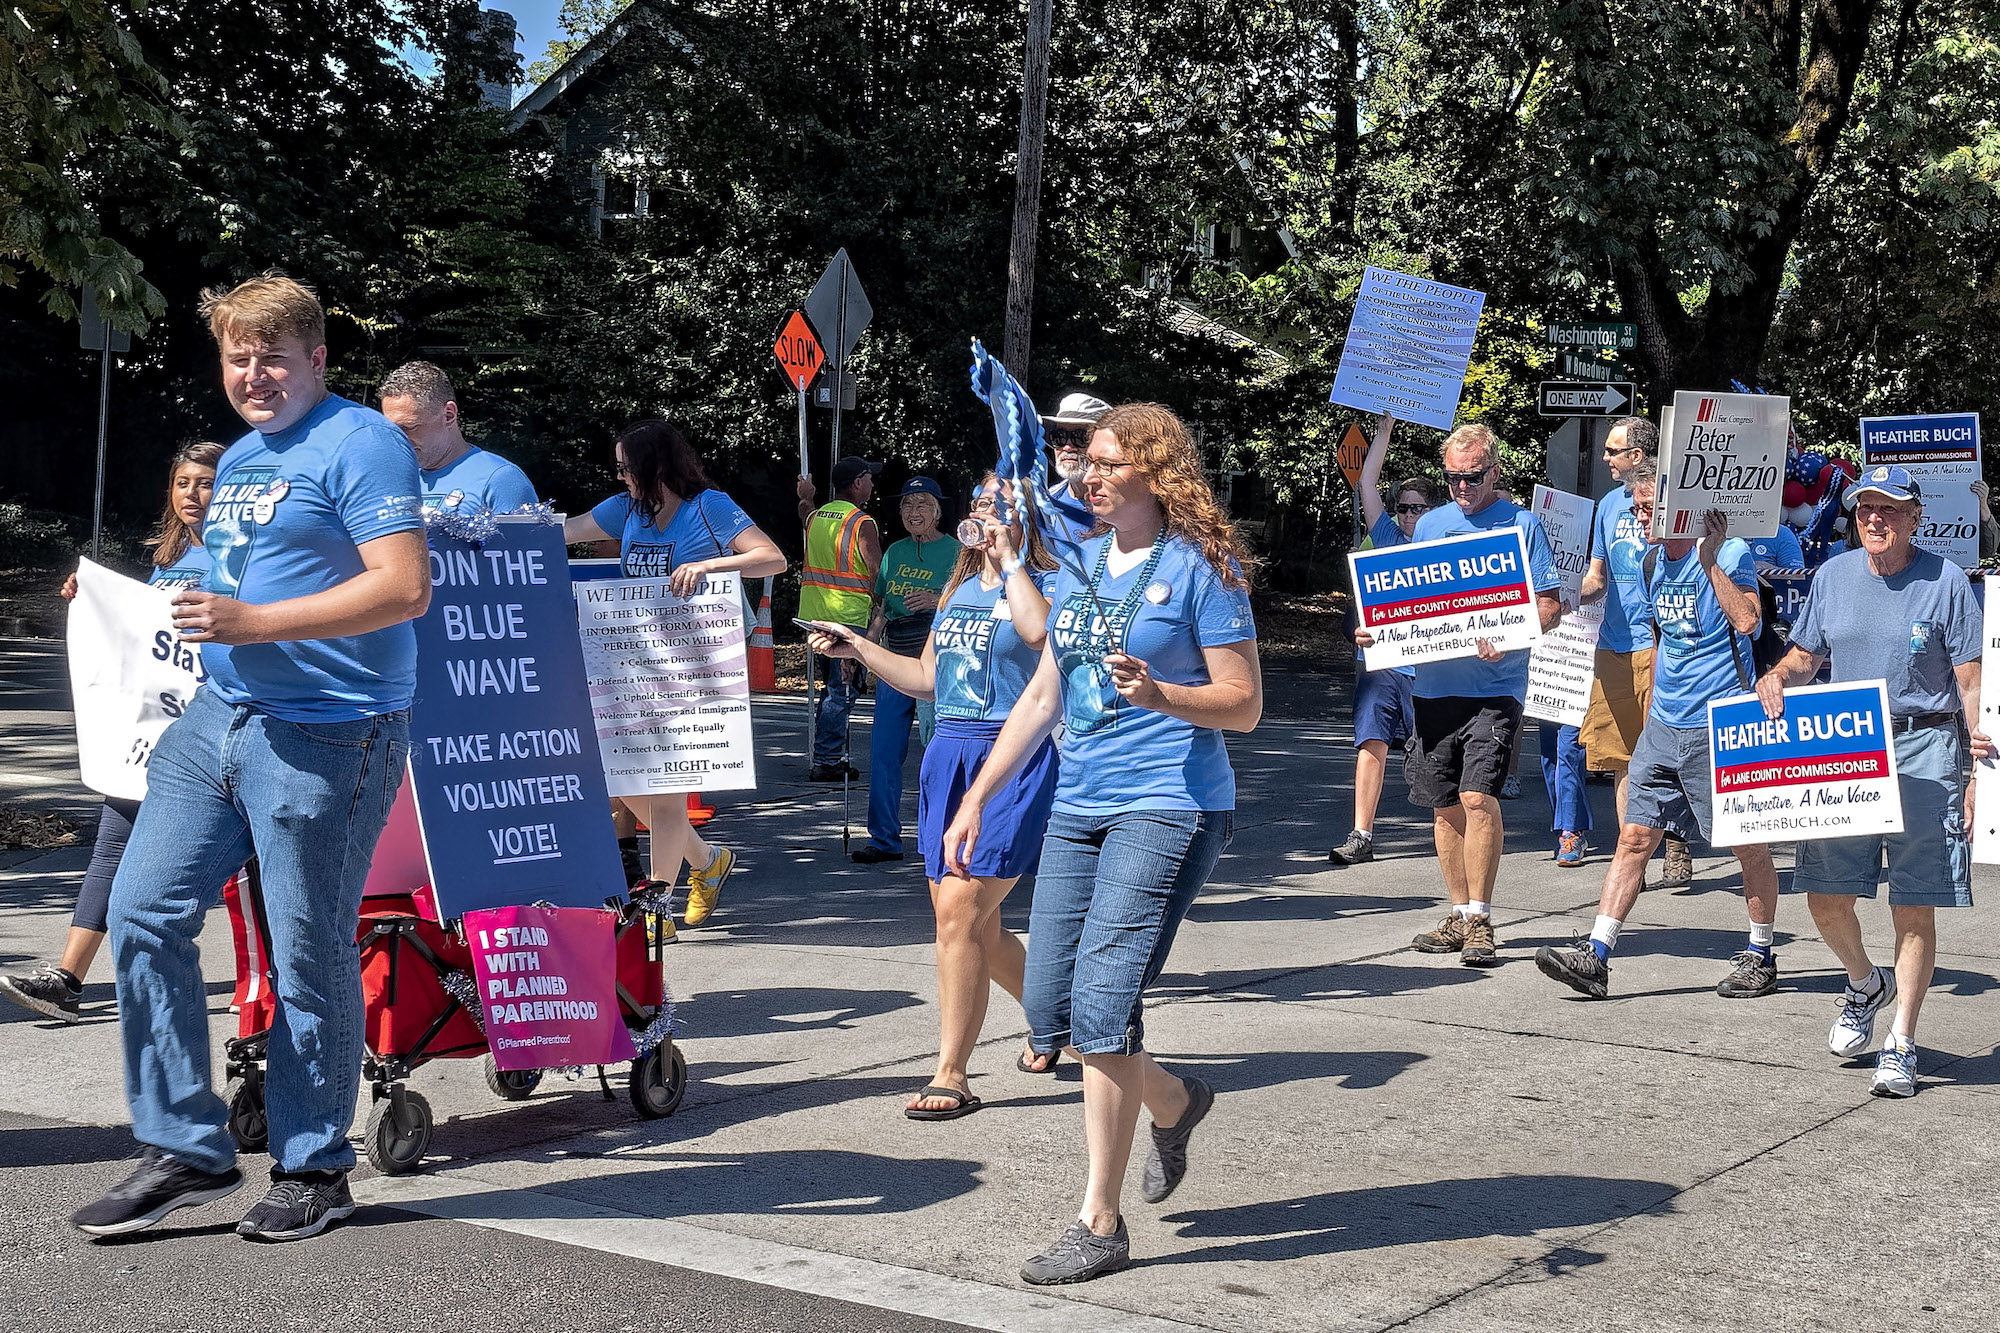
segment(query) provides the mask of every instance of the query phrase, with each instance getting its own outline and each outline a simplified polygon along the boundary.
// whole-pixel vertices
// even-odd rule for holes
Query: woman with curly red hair
[[[1036,1286],[1087,1280],[1129,1263],[1129,1243],[1118,1203],[1142,1104],[1152,1113],[1152,1149],[1144,1170],[1143,1198],[1157,1204],[1173,1192],[1186,1172],[1188,1139],[1214,1100],[1205,1082],[1168,1073],[1143,1048],[1142,996],[1163,968],[1179,924],[1230,839],[1236,788],[1222,733],[1254,729],[1264,702],[1249,592],[1250,554],[1204,480],[1192,436],[1170,410],[1154,403],[1115,408],[1096,419],[1085,454],[1082,495],[1110,533],[1081,542],[1079,568],[1057,574],[1042,661],[944,835],[944,861],[959,874],[980,843],[982,810],[1061,719],[1065,725],[1054,804],[1037,874],[1023,996],[1036,1053],[1070,1050],[1083,1064],[1089,1175],[1079,1219],[1021,1271]]]

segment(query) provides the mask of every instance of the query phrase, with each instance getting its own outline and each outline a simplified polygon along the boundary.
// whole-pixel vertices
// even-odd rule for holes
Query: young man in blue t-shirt
[[[515,512],[539,502],[533,486],[519,466],[466,440],[453,386],[443,370],[429,361],[413,361],[396,368],[377,390],[382,414],[406,435],[416,455],[422,482],[422,501],[425,509],[474,514]]]
[[[1793,887],[1804,891],[1817,928],[1847,974],[1843,1005],[1827,1039],[1832,1054],[1852,1059],[1868,1051],[1879,1013],[1894,1004],[1891,1030],[1877,1057],[1870,1090],[1877,1096],[1908,1097],[1916,1092],[1916,1023],[1936,965],[1936,907],[1971,907],[1968,762],[1994,755],[1992,740],[1978,728],[1984,622],[1964,571],[1913,543],[1923,517],[1922,491],[1905,467],[1884,465],[1868,469],[1845,497],[1860,545],[1821,564],[1784,658],[1758,682],[1757,692],[1770,718],[1783,715],[1785,688],[1809,682],[1830,657],[1833,682],[1882,679],[1886,684],[1904,831],[1899,834],[1800,841]],[[1858,919],[1857,899],[1874,897],[1885,876],[1896,942],[1893,969],[1873,966]],[[1969,724],[1969,749],[1960,739]]]
[[[1503,652],[1481,638],[1476,657],[1417,663],[1413,689],[1417,743],[1406,760],[1411,802],[1434,810],[1434,839],[1452,909],[1440,926],[1412,941],[1421,953],[1458,953],[1466,966],[1495,966],[1499,960],[1489,911],[1504,839],[1499,796],[1518,745],[1526,693],[1529,650]],[[1442,445],[1444,476],[1452,501],[1421,516],[1412,538],[1417,542],[1511,526],[1525,534],[1530,579],[1543,632],[1553,629],[1561,617],[1561,580],[1545,530],[1534,516],[1498,496],[1498,441],[1487,427],[1471,423],[1454,431]],[[1354,638],[1364,648],[1374,641],[1364,630]]]
[[[412,620],[424,612],[432,592],[414,456],[404,436],[377,412],[328,394],[323,311],[311,292],[290,279],[269,275],[203,295],[229,401],[251,428],[221,459],[202,537],[213,564],[205,586],[173,595],[175,629],[201,645],[209,680],[162,736],[149,763],[149,788],[111,892],[110,941],[116,961],[127,1096],[143,1160],[129,1178],[71,1217],[80,1230],[99,1236],[142,1230],[177,1209],[220,1198],[242,1185],[228,1109],[212,1088],[207,993],[195,941],[228,875],[254,854],[259,861],[276,1001],[265,1086],[273,1188],[237,1226],[238,1235],[271,1242],[306,1237],[354,1211],[345,1176],[356,1160],[348,1141],[361,1067],[364,1017],[355,936],[362,887],[405,766],[416,651]]]
[[[1746,542],[1728,537],[1726,516],[1710,510],[1700,540],[1674,540],[1651,549],[1641,562],[1641,586],[1655,638],[1648,719],[1630,758],[1628,794],[1618,841],[1589,941],[1572,948],[1543,947],[1535,958],[1542,972],[1584,994],[1603,999],[1608,991],[1609,957],[1643,886],[1644,869],[1670,823],[1707,837],[1712,826],[1711,767],[1707,706],[1712,699],[1748,692],[1755,673],[1751,645],[1760,623],[1756,565]],[[1748,946],[1734,957],[1735,968],[1715,989],[1723,998],[1754,998],[1775,991],[1778,975],[1773,942],[1779,883],[1767,845],[1733,847],[1740,865],[1750,923]],[[1634,484],[1631,511],[1650,527],[1657,482],[1645,477]]]

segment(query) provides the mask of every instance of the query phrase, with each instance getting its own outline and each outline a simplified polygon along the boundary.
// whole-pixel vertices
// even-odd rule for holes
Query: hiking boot
[[[1882,1097],[1905,1098],[1913,1096],[1916,1090],[1916,1049],[1913,1042],[1901,1042],[1892,1034],[1880,1051],[1870,1086],[1871,1095]]]
[[[1604,999],[1608,994],[1608,961],[1599,957],[1587,938],[1579,937],[1570,947],[1543,946],[1535,956],[1536,965],[1546,975],[1591,998]]]
[[[1498,965],[1497,946],[1490,914],[1466,918],[1465,939],[1461,954],[1461,963],[1467,966],[1489,967]]]
[[[1080,1220],[1074,1222],[1044,1251],[1026,1261],[1021,1271],[1023,1281],[1035,1285],[1054,1285],[1086,1281],[1125,1267],[1129,1262],[1129,1234],[1121,1216],[1113,1235],[1098,1237]]]
[[[1747,948],[1733,956],[1734,970],[1716,986],[1717,996],[1731,999],[1756,998],[1769,994],[1776,990],[1778,982],[1777,956],[1774,950],[1767,956]]]
[[[1844,988],[1840,1012],[1830,1030],[1828,1042],[1831,1053],[1844,1058],[1858,1058],[1872,1043],[1873,1027],[1878,1016],[1896,996],[1896,979],[1893,970],[1877,967],[1874,971],[1875,990],[1872,994],[1849,985]]]
[[[1373,859],[1372,836],[1357,830],[1352,832],[1343,844],[1329,852],[1328,859],[1334,864],[1348,866],[1365,863]]]
[[[221,1173],[210,1173],[180,1161],[150,1144],[143,1149],[138,1169],[104,1195],[74,1212],[69,1220],[79,1230],[91,1236],[112,1236],[138,1231],[155,1224],[177,1209],[202,1205],[234,1193],[242,1184],[242,1173],[234,1166]]]
[[[1184,1176],[1187,1168],[1187,1145],[1193,1131],[1214,1104],[1214,1092],[1204,1081],[1190,1077],[1182,1080],[1189,1094],[1189,1106],[1180,1119],[1170,1128],[1162,1129],[1156,1124],[1151,1127],[1152,1150],[1144,1166],[1142,1180],[1142,1198],[1149,1203],[1160,1203],[1173,1193]]]
[[[1677,888],[1691,885],[1693,877],[1693,865],[1690,846],[1687,841],[1668,835],[1664,840],[1665,852],[1663,872],[1658,886],[1664,888]]]
[[[1510,773],[1506,777],[1498,794],[1501,799],[1508,800],[1520,799],[1523,794],[1522,784],[1517,774]]]
[[[12,975],[0,976],[0,994],[35,1012],[67,1024],[77,1023],[80,1015],[81,984],[73,974],[57,966],[46,965],[27,976]]]
[[[864,775],[850,763],[842,761],[834,764],[814,765],[808,770],[807,781],[815,783],[835,783],[860,779]]]
[[[356,1207],[350,1193],[345,1172],[330,1171],[275,1177],[267,1195],[237,1224],[236,1233],[243,1238],[269,1242],[281,1242],[307,1238],[320,1233],[330,1224],[352,1215]]]
[[[736,858],[731,850],[718,844],[707,867],[699,870],[690,868],[687,899],[682,922],[689,927],[699,926],[708,918],[732,869]]]
[[[1584,864],[1585,845],[1583,835],[1576,833],[1564,833],[1560,835],[1559,848],[1555,858],[1556,865],[1561,868],[1578,868]]]
[[[1461,951],[1465,945],[1467,926],[1466,918],[1460,916],[1455,910],[1450,912],[1438,927],[1413,939],[1412,946],[1419,953],[1441,954]]]
[[[904,853],[879,847],[871,843],[853,851],[850,856],[851,861],[858,864],[869,865],[904,861]]]

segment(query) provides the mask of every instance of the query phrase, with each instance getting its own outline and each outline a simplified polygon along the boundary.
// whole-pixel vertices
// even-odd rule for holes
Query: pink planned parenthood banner
[[[615,913],[607,910],[508,906],[467,912],[464,917],[465,936],[472,951],[481,1012],[493,1058],[500,1069],[515,1070],[610,1064],[632,1060],[637,1053],[621,1015],[616,994]]]

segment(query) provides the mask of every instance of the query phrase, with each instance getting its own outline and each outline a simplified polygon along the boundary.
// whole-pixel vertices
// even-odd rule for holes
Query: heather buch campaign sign
[[[577,614],[602,765],[612,795],[623,796],[756,787],[745,644],[745,616],[739,574],[725,573],[706,576],[689,598],[677,597],[661,579],[614,579],[577,584]]]
[[[418,646],[417,691],[411,726],[411,767],[428,865],[441,916],[451,919],[473,909],[546,901],[560,906],[597,907],[626,891],[593,729],[561,528],[539,520],[502,518],[494,535],[479,545],[433,530],[430,535],[431,605],[415,626]]]
[[[1729,535],[1746,539],[1775,536],[1779,525],[1790,425],[1789,398],[1776,395],[1677,391],[1669,428],[1664,434],[1659,468],[1660,488],[1655,518],[1655,536],[1690,539],[1702,536],[1704,514],[1713,508],[1729,517]]]
[[[471,952],[484,1025],[495,1064],[504,1071],[610,1064],[632,1060],[637,1054],[617,1001],[615,913],[603,910],[509,906],[466,913],[463,926]]]
[[[1784,715],[1772,720],[1753,694],[1709,703],[1715,847],[1811,838],[1834,838],[1902,832],[1903,824],[1885,685],[1879,680],[1793,688],[1784,692]]]
[[[1977,413],[1861,419],[1859,423],[1864,472],[1878,465],[1900,465],[1909,470],[1923,490],[1923,521],[1915,537],[1915,544],[1969,570],[1979,564],[1979,507],[1970,485],[1983,475]]]
[[[1329,401],[1379,414],[1384,412],[1443,431],[1452,429],[1485,298],[1483,293],[1371,266],[1365,270]]]
[[[1421,543],[1349,553],[1358,624],[1375,637],[1364,655],[1367,669],[1373,671],[1421,662],[1477,655],[1480,638],[1504,651],[1529,647],[1541,638],[1540,621],[1528,570],[1525,535],[1513,526]]]
[[[138,801],[147,793],[147,765],[160,736],[206,679],[198,644],[184,642],[172,625],[172,590],[145,584],[83,559],[77,573],[77,593],[67,612],[67,649],[81,777],[86,786],[113,798]]]
[[[1543,635],[1532,649],[1525,712],[1528,716],[1580,728],[1588,710],[1595,670],[1595,655],[1603,617],[1602,602],[1580,606],[1582,583],[1588,564],[1595,505],[1588,499],[1538,484],[1534,489],[1532,511],[1548,533],[1568,609],[1556,629]]]

